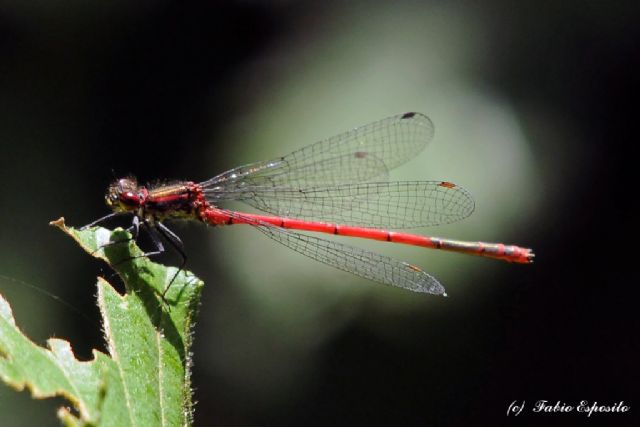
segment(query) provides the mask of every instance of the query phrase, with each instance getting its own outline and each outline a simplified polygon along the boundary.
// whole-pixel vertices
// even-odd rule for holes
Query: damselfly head
[[[120,212],[131,211],[139,208],[144,196],[142,191],[142,187],[139,187],[135,178],[133,177],[126,177],[114,181],[109,187],[105,196],[106,204],[115,212]]]

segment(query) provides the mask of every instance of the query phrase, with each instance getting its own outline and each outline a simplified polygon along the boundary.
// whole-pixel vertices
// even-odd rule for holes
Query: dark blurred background
[[[24,2],[15,0],[0,3],[0,275],[0,292],[10,300],[20,326],[39,344],[51,335],[71,340],[78,357],[89,359],[92,347],[104,350],[94,300],[96,275],[111,275],[106,267],[89,257],[47,222],[64,215],[69,225],[82,225],[107,213],[102,196],[113,175],[135,173],[142,182],[159,178],[202,180],[239,164],[271,158],[361,124],[404,111],[423,111],[435,121],[437,135],[427,152],[392,174],[393,179],[444,179],[466,186],[476,197],[477,212],[465,222],[422,232],[456,238],[514,243],[533,247],[538,255],[533,266],[510,265],[482,259],[358,241],[361,246],[420,264],[444,283],[450,298],[423,296],[367,282],[305,259],[250,229],[208,229],[200,225],[176,224],[190,257],[189,267],[207,283],[196,332],[194,378],[197,426],[387,425],[582,424],[630,425],[638,410],[638,283],[633,208],[636,159],[640,30],[637,2],[354,2],[233,2],[109,1]],[[1,425],[58,425],[54,410],[62,401],[36,401],[0,385]],[[631,405],[630,414],[532,414],[507,419],[507,407],[514,399],[532,404],[541,399],[575,404],[581,400],[611,405],[622,400]],[[20,282],[29,282],[69,302],[91,321]]]

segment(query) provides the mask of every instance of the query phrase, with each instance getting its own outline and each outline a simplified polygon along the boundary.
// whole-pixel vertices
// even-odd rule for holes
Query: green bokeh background
[[[102,346],[94,301],[96,274],[112,274],[46,223],[63,215],[71,225],[82,225],[106,213],[102,195],[113,175],[135,173],[142,182],[159,178],[203,180],[236,165],[276,157],[358,125],[404,111],[428,113],[437,128],[434,141],[423,154],[391,174],[397,180],[442,179],[465,186],[476,197],[476,213],[465,222],[420,232],[461,239],[516,243],[536,248],[537,264],[527,267],[365,241],[355,244],[421,265],[446,285],[449,299],[423,296],[380,286],[313,262],[244,227],[208,229],[200,225],[178,224],[173,227],[185,241],[190,267],[206,284],[195,344],[196,425],[354,425],[367,422],[388,425],[475,424],[502,420],[512,399],[632,399],[631,359],[638,348],[638,340],[618,331],[623,327],[635,336],[637,321],[626,312],[630,279],[623,268],[610,275],[605,248],[620,247],[629,211],[624,149],[633,115],[626,79],[637,79],[638,32],[632,3],[600,6],[571,2],[317,2],[244,2],[217,4],[168,2],[6,2],[0,8],[0,275],[0,292],[7,295],[24,330],[39,343],[51,335],[70,339],[79,357],[88,357],[91,347]],[[3,386],[0,390],[1,425],[56,425],[54,402],[36,402]],[[29,282],[68,301],[92,321],[18,281]],[[606,373],[602,360],[617,360]]]

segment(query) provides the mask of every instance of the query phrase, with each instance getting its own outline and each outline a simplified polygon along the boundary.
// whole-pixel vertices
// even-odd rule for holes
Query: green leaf
[[[192,328],[203,283],[190,273],[154,263],[144,256],[126,231],[119,229],[113,231],[98,227],[80,231],[65,226],[63,218],[52,223],[73,238],[91,255],[104,260],[116,270],[125,283],[127,292],[123,297],[103,278],[98,279],[98,303],[103,319],[103,327],[109,355],[93,350],[93,360],[80,362],[76,359],[68,342],[60,339],[48,339],[46,349],[35,344],[18,329],[8,303],[0,295],[0,379],[17,390],[28,388],[34,398],[62,396],[71,403],[74,409],[60,408],[57,416],[68,426],[168,426],[191,425],[193,410],[190,382]],[[160,296],[171,281],[165,302]]]

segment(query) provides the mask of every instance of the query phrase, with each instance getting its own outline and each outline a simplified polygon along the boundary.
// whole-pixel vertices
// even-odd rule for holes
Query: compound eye
[[[139,205],[140,201],[140,199],[138,195],[134,193],[129,191],[121,194],[120,199],[121,203],[122,203],[128,206],[135,206]]]

